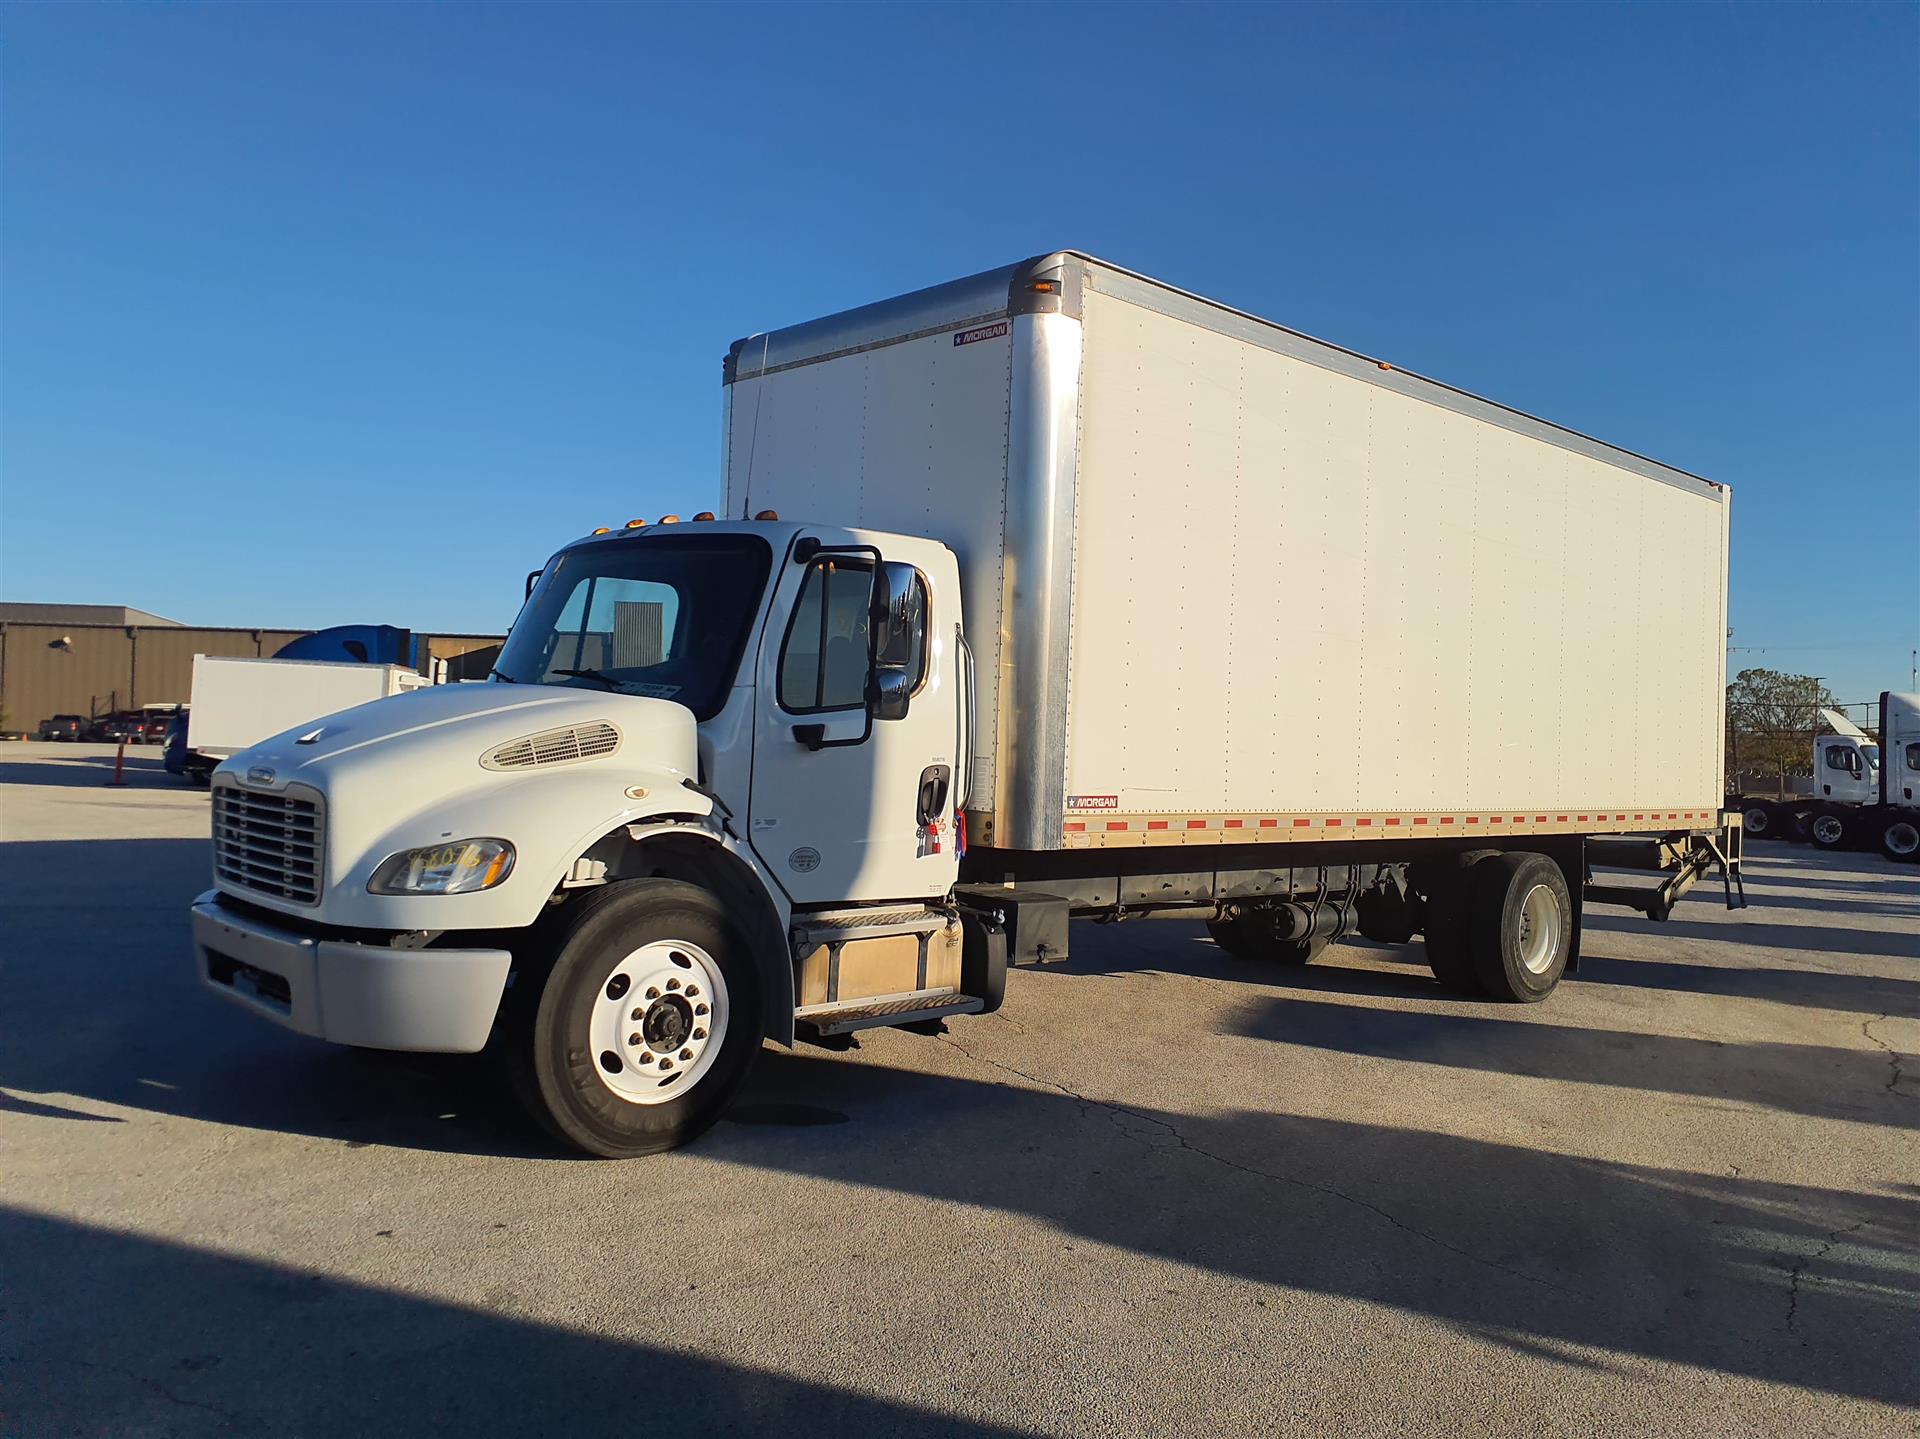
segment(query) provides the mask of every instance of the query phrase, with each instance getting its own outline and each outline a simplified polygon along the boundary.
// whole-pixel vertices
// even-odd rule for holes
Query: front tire
[[[1747,836],[1757,839],[1770,839],[1779,837],[1780,828],[1775,819],[1775,813],[1771,806],[1754,802],[1746,807],[1743,817],[1743,825]]]
[[[1850,826],[1845,818],[1831,811],[1815,812],[1808,825],[1808,836],[1816,848],[1831,851],[1843,848],[1849,839]]]
[[[660,878],[613,883],[576,900],[536,942],[538,951],[521,967],[509,993],[504,1040],[510,1078],[523,1105],[554,1137],[588,1153],[607,1158],[634,1158],[682,1146],[712,1126],[744,1079],[761,1044],[761,1001],[752,954],[717,898],[694,885]]]
[[[1920,816],[1909,815],[1892,818],[1881,828],[1880,847],[1884,856],[1897,862],[1913,863],[1920,862]]]

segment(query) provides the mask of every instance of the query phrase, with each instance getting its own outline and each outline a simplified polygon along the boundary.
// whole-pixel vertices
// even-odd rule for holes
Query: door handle
[[[927,766],[921,773],[918,794],[917,823],[924,827],[938,820],[944,812],[951,781],[951,767],[941,764]]]

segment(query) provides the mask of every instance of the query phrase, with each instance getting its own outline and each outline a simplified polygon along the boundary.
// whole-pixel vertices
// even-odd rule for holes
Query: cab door
[[[923,899],[945,894],[957,878],[955,773],[963,718],[956,628],[959,616],[957,566],[950,552],[932,542],[876,537],[894,589],[892,613],[875,626],[875,546],[860,543],[814,549],[804,539],[784,567],[760,651],[749,831],[754,849],[797,907]],[[872,665],[875,636],[889,638],[894,650]],[[870,712],[876,689],[886,696],[881,714]]]

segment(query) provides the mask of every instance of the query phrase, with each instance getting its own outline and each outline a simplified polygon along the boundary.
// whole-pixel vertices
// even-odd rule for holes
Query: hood
[[[581,845],[638,815],[654,812],[707,813],[711,803],[683,787],[697,772],[697,726],[691,711],[670,701],[584,688],[480,683],[430,687],[372,701],[284,732],[230,758],[216,771],[255,793],[283,791],[290,785],[310,786],[324,797],[324,914],[333,923],[363,928],[414,929],[513,927],[530,922]],[[479,835],[506,839],[517,847],[516,865],[504,883],[482,894],[454,897],[373,896],[366,881],[382,859],[405,848]],[[300,908],[246,891],[247,899],[295,913]]]
[[[502,746],[560,729],[607,724],[619,732],[616,747],[590,759],[560,761],[568,766],[623,756],[692,775],[696,767],[694,717],[673,702],[580,687],[470,683],[429,687],[377,699],[289,729],[233,756],[218,768],[276,787],[292,780],[326,788],[324,780],[350,767],[355,771],[465,763],[477,779],[487,775],[481,760]],[[545,764],[497,770],[502,779],[550,766]],[[273,770],[274,779],[261,781],[256,771]]]

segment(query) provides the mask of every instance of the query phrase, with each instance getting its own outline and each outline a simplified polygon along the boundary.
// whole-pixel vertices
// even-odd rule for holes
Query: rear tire
[[[1747,806],[1743,816],[1743,825],[1747,836],[1758,839],[1772,839],[1780,837],[1780,826],[1776,820],[1773,808],[1765,804],[1755,803]]]
[[[1425,899],[1423,945],[1429,967],[1442,987],[1460,994],[1480,994],[1481,988],[1470,954],[1471,895],[1475,868],[1496,852],[1481,850],[1441,859],[1416,863],[1409,872],[1412,885]]]
[[[1892,818],[1881,828],[1880,847],[1884,856],[1896,862],[1912,863],[1920,862],[1920,815],[1905,815]]]
[[[592,1155],[631,1159],[687,1144],[715,1122],[744,1078],[761,1044],[761,1001],[753,956],[716,897],[695,885],[660,878],[613,883],[576,900],[533,940],[538,952],[521,965],[509,994],[502,1037],[509,1078],[523,1105],[554,1137]]]
[[[1559,865],[1540,853],[1502,853],[1475,866],[1470,947],[1481,989],[1492,999],[1530,1004],[1547,998],[1562,977],[1571,954],[1575,915],[1571,895]]]

